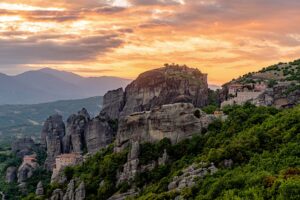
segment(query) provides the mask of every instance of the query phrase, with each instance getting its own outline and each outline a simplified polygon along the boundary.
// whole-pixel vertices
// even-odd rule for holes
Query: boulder
[[[6,171],[5,180],[7,183],[11,183],[15,181],[16,181],[17,177],[17,168],[13,166],[9,167],[8,167]]]

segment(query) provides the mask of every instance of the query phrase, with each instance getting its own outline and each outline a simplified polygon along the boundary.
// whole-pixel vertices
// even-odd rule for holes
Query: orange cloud
[[[221,84],[233,78],[243,74],[280,61],[289,61],[300,57],[300,25],[300,19],[298,15],[300,4],[299,0],[260,0],[246,1],[208,0],[204,1],[184,0],[60,0],[49,2],[42,0],[3,0],[0,4],[0,61],[0,71],[9,71],[7,66],[15,68],[14,72],[25,70],[29,67],[37,68],[47,66],[76,72],[86,76],[107,75],[120,76],[128,78],[134,78],[143,71],[161,66],[165,63],[177,63],[190,65],[196,67],[209,74],[209,82]]]

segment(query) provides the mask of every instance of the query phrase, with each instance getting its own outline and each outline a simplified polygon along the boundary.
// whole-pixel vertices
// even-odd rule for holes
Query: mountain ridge
[[[117,77],[83,77],[74,73],[65,71],[61,71],[49,68],[44,68],[39,70],[28,71],[20,74],[11,76],[1,73],[0,78],[0,105],[11,104],[31,104],[44,103],[61,100],[65,100],[85,98],[104,95],[106,92],[115,88],[124,87],[131,82],[131,80]]]

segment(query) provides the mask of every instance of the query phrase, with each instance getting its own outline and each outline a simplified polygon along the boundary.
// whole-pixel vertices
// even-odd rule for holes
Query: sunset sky
[[[100,76],[104,75],[134,78],[141,72],[162,66],[166,63],[177,63],[199,68],[203,72],[208,73],[210,84],[221,84],[247,72],[257,70],[265,66],[283,61],[289,61],[300,58],[300,0],[294,0],[130,0],[55,0],[51,1],[41,0],[0,0],[0,73],[16,74],[24,71],[46,67],[70,71],[85,76]]]

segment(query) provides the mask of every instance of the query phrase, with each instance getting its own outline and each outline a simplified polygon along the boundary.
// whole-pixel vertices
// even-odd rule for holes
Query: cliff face
[[[121,119],[119,123],[119,127],[116,139],[116,148],[122,149],[130,144],[136,142],[140,143],[149,142],[154,142],[162,140],[164,138],[169,138],[173,144],[175,144],[182,140],[190,137],[196,133],[200,133],[205,128],[207,128],[208,124],[214,120],[214,116],[207,115],[200,110],[196,108],[191,104],[187,103],[177,103],[162,106],[152,110],[133,114]]]
[[[166,65],[166,67],[153,70],[141,74],[137,79],[127,86],[124,93],[123,93],[122,89],[111,91],[104,96],[104,108],[102,112],[113,119],[117,119],[119,116],[124,117],[135,112],[148,111],[155,107],[167,104],[178,103],[178,102],[191,103],[196,107],[202,107],[206,105],[208,100],[208,92],[207,75],[202,73],[197,69],[189,68],[185,66],[170,65]]]
[[[47,157],[45,162],[45,166],[47,169],[51,169],[53,164],[55,160],[55,157],[59,155],[63,152],[63,138],[65,135],[65,125],[62,119],[62,116],[58,115],[53,115],[48,118],[44,124],[41,135],[41,143],[46,147],[47,151]]]
[[[120,89],[110,91],[105,94],[103,98],[103,108],[101,112],[101,113],[105,114],[111,119],[118,119],[119,117],[119,115],[124,106],[125,102],[124,97],[124,92],[122,88],[118,88]]]

